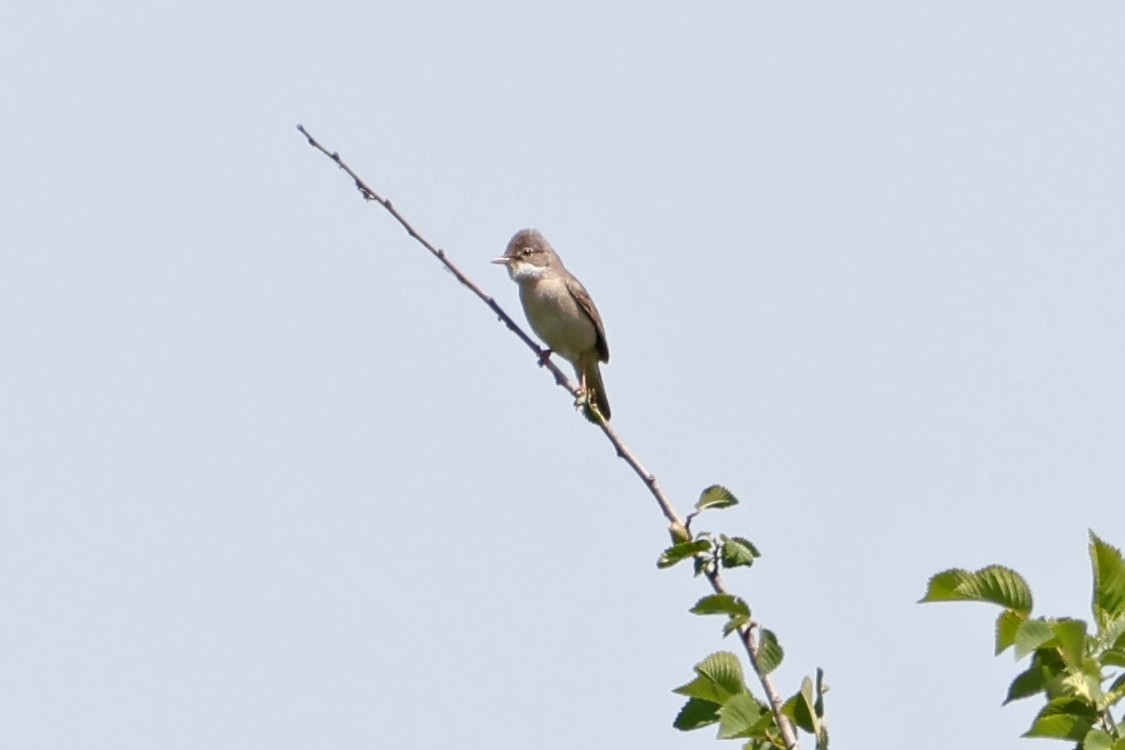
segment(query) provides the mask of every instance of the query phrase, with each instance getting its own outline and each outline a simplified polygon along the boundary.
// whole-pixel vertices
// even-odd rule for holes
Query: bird
[[[548,348],[544,358],[553,352],[558,354],[572,365],[579,380],[580,398],[584,395],[586,404],[593,404],[600,415],[607,420],[612,416],[599,368],[599,362],[609,362],[609,351],[602,319],[590,295],[581,283],[570,273],[545,237],[537,229],[522,229],[511,238],[503,255],[491,262],[505,266],[510,278],[518,285],[521,304],[530,327]]]

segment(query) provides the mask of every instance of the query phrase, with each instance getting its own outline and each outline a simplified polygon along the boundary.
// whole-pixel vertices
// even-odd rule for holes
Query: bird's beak
[[[508,257],[502,256],[492,260],[491,263],[496,264],[507,265],[510,260]]]

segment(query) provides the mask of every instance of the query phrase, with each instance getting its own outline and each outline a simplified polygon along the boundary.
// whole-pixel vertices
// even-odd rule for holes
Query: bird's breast
[[[542,280],[520,285],[520,298],[530,325],[538,337],[552,350],[572,363],[576,363],[580,355],[596,347],[597,333],[595,326],[570,293],[564,280]]]

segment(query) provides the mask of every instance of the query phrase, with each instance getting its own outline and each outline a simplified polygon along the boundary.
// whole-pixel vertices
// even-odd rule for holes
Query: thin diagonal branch
[[[435,246],[422,236],[388,199],[384,198],[374,190],[342,160],[338,153],[325,149],[301,124],[296,127],[304,135],[310,145],[325,155],[351,178],[356,188],[365,200],[378,203],[391,214],[407,233],[439,260],[457,279],[491,309],[506,326],[535,353],[539,363],[551,371],[557,384],[577,397],[579,389],[524,330],[501,307],[492,296],[486,293],[451,261],[445,251]],[[628,464],[648,488],[674,532],[687,531],[683,521],[659,485],[655,476],[644,467],[608,422],[600,419],[597,424],[615,449],[618,456]],[[759,646],[751,624],[739,629],[740,639],[746,650],[752,667],[759,679],[787,748],[796,750],[798,746],[792,726],[781,711],[782,701],[768,674],[763,674],[759,664]],[[717,570],[710,570],[706,576],[714,591],[722,595],[727,592]]]
[[[309,144],[329,158],[352,179],[356,188],[365,200],[378,203],[389,212],[408,234],[423,246],[436,258],[465,286],[482,301],[491,308],[498,318],[532,350],[543,364],[554,376],[557,384],[567,389],[574,395],[578,395],[578,387],[569,382],[564,372],[547,357],[547,352],[541,349],[537,344],[500,306],[495,299],[486,293],[452,262],[443,250],[435,246],[419,233],[393,205],[390,201],[377,193],[341,159],[337,152],[330,152],[315,139],[301,124],[296,127],[305,136]]]
[[[738,636],[746,651],[753,670],[758,677],[766,696],[787,748],[793,750],[797,748],[796,737],[790,724],[782,712],[783,702],[780,695],[772,683],[772,679],[762,671],[759,659],[760,647],[755,629],[759,626],[752,621],[737,628]],[[729,594],[716,568],[707,568],[704,573],[715,592],[719,594]]]

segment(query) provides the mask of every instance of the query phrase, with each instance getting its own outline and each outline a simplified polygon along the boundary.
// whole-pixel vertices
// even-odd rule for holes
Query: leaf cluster
[[[996,565],[974,571],[952,569],[933,575],[921,602],[974,601],[996,604],[1003,609],[995,623],[995,651],[997,656],[1011,647],[1018,661],[1030,656],[1030,665],[1013,679],[1004,703],[1041,695],[1046,703],[1023,736],[1075,741],[1077,750],[1125,750],[1125,730],[1112,713],[1125,697],[1125,574],[1125,563],[1119,550],[1109,545],[1091,532],[1089,548],[1093,578],[1092,602],[1093,632],[1086,621],[1072,618],[1032,617],[1032,592],[1024,579],[1012,569]]]
[[[751,694],[744,680],[740,662],[733,653],[724,651],[711,654],[694,667],[695,679],[672,691],[688,698],[672,724],[678,729],[687,731],[718,724],[718,739],[747,739],[743,750],[784,750],[785,746],[768,705]],[[808,677],[803,680],[800,691],[785,702],[781,712],[801,728],[818,738],[818,747],[827,748],[827,734],[824,724],[822,695],[828,689],[823,683],[823,672],[818,670],[815,686]]]
[[[665,550],[657,562],[657,567],[662,569],[671,567],[687,559],[692,559],[696,576],[723,568],[750,567],[760,555],[758,548],[747,538],[702,532],[693,536],[690,529],[691,522],[701,513],[707,510],[728,508],[737,505],[738,501],[728,489],[719,485],[712,485],[703,491],[692,512],[687,518],[685,525],[670,529],[673,545]]]
[[[695,678],[673,691],[688,698],[672,724],[678,729],[687,731],[718,724],[718,739],[745,739],[744,750],[783,750],[787,747],[776,716],[769,704],[753,695],[744,679],[741,663],[734,653],[723,651],[712,654],[694,666]],[[661,554],[656,566],[662,569],[690,560],[696,576],[703,575],[715,583],[720,570],[752,566],[761,555],[754,543],[744,537],[702,532],[692,535],[691,522],[704,511],[732,507],[739,502],[726,487],[714,485],[705,489],[684,524],[670,528],[673,544]],[[726,618],[722,631],[723,638],[735,632],[746,642],[751,654],[751,666],[763,680],[781,664],[784,652],[775,634],[752,620],[750,607],[743,598],[726,592],[721,585],[716,584],[716,593],[700,598],[690,610],[695,615],[718,615]],[[806,676],[799,691],[781,704],[780,714],[798,727],[814,736],[818,749],[828,747],[828,736],[824,716],[823,694],[828,690],[818,669],[815,682]]]

